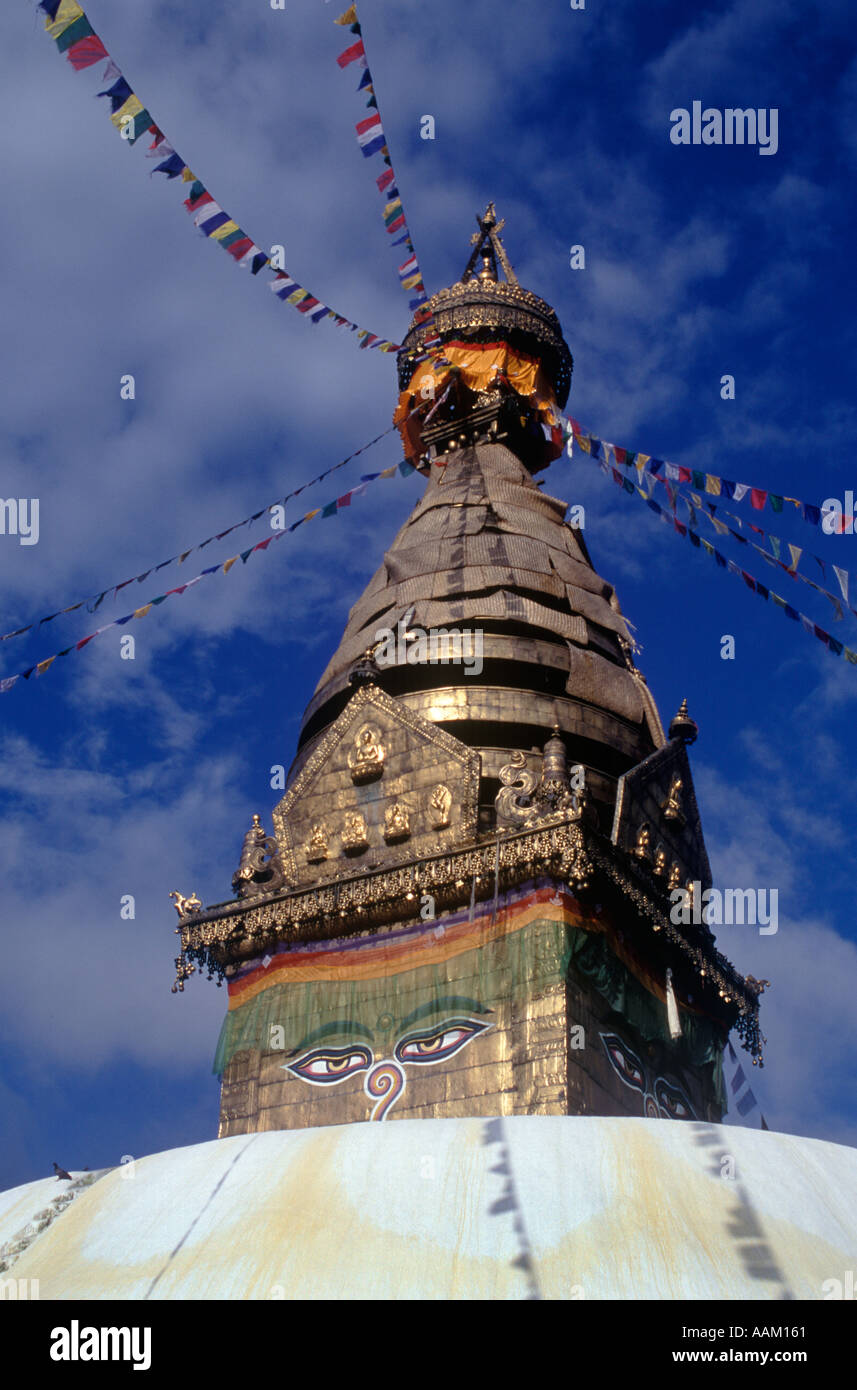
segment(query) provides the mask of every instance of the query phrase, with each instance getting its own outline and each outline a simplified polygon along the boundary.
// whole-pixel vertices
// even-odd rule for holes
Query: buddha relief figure
[[[452,793],[446,785],[440,783],[433,791],[429,804],[432,815],[432,828],[439,829],[448,826],[452,800]]]
[[[365,819],[360,812],[349,812],[345,814],[341,837],[343,848],[347,851],[364,850],[368,845],[368,832]]]
[[[675,889],[681,886],[681,881],[680,876],[681,872],[680,867],[677,862],[673,862],[669,872],[668,882],[667,886],[671,890]]]
[[[328,857],[329,831],[324,821],[314,823],[311,828],[306,850],[306,857],[308,862],[313,863],[320,862]]]
[[[358,732],[348,756],[348,764],[353,782],[357,783],[373,780],[382,774],[385,755],[385,750],[380,741],[380,734],[377,728],[366,723]]]
[[[386,809],[384,827],[384,838],[389,841],[402,839],[410,836],[410,823],[408,809],[400,803],[394,803]]]
[[[663,846],[659,846],[656,851],[654,861],[653,871],[656,876],[661,876],[665,875],[667,871],[666,856],[666,852]]]
[[[637,839],[633,851],[634,856],[643,861],[651,861],[651,831],[649,825],[644,823],[640,828],[637,835]]]
[[[676,774],[672,779],[667,797],[662,807],[665,819],[683,824],[685,819],[680,802],[679,797],[683,784],[682,779]]]

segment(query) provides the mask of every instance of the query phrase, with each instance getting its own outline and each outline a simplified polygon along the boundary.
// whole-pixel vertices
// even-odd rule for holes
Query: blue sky
[[[576,362],[569,410],[604,439],[815,503],[857,488],[853,225],[857,127],[857,71],[850,0],[743,0],[707,8],[588,0],[583,12],[549,0],[461,6],[364,0],[359,13],[401,192],[429,291],[459,278],[477,211],[494,198],[518,277],[556,307]],[[214,576],[134,626],[136,661],[120,661],[118,631],[0,697],[0,871],[4,885],[0,1188],[45,1175],[52,1163],[93,1168],[214,1135],[219,1089],[209,1070],[226,997],[197,979],[174,997],[172,888],[224,900],[252,811],[271,815],[270,766],[291,761],[303,709],[355,602],[421,490],[414,477],[376,485],[343,516],[310,525],[226,577]],[[40,543],[0,537],[4,631],[125,579],[244,517],[344,457],[387,426],[396,396],[394,358],[356,350],[353,338],[328,325],[310,326],[195,233],[176,185],[149,178],[143,143],[127,149],[94,99],[103,65],[78,75],[58,56],[26,0],[8,13],[0,59],[4,338],[1,495],[40,498]],[[751,1081],[771,1128],[857,1144],[857,937],[853,896],[856,673],[577,458],[553,465],[546,489],[586,508],[586,538],[598,570],[616,585],[665,723],[685,695],[702,732],[691,756],[716,884],[779,890],[779,932],[722,926],[717,942],[741,970],[774,982],[762,1005],[767,1064]],[[96,31],[169,138],[218,200],[261,245],[284,244],[288,270],[328,304],[385,337],[400,338],[409,321],[372,178],[381,166],[360,157],[352,128],[363,113],[352,76],[337,69],[339,0],[290,0],[284,12],[258,0],[190,6],[141,0],[94,0],[85,8]],[[765,158],[753,147],[678,147],[669,142],[670,111],[693,104],[779,109],[779,151]],[[127,610],[120,599],[94,617],[80,612],[0,648],[0,676],[23,669]],[[854,648],[855,619],[835,623],[828,602],[725,541],[722,548]],[[827,537],[793,516],[748,517],[855,572],[855,537]],[[392,438],[313,492],[322,502],[400,457]],[[232,537],[140,588],[137,604],[236,551]],[[119,401],[119,378],[135,375],[136,401]],[[569,246],[586,246],[586,270],[569,268]],[[435,116],[436,140],[419,139],[420,116]],[[735,375],[736,400],[720,399],[722,374]],[[736,660],[720,660],[722,635],[735,636]],[[136,919],[120,920],[122,895],[135,895]]]

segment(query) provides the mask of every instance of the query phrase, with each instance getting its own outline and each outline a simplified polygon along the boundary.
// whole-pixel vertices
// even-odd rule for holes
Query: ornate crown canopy
[[[497,221],[493,203],[489,203],[484,216],[476,218],[479,229],[471,238],[474,248],[459,282],[434,294],[413,320],[398,356],[400,388],[406,389],[417,359],[423,355],[426,339],[488,341],[497,336],[540,358],[553,384],[558,405],[564,408],[570,389],[573,360],[555,312],[547,302],[519,285],[499,236],[505,221]],[[506,281],[498,279],[501,269]]]

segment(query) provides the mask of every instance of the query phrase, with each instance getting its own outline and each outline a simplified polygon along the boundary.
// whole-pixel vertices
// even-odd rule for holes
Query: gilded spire
[[[499,282],[498,265],[502,268],[507,282],[511,285],[518,286],[518,281],[505,252],[499,233],[505,225],[505,219],[497,220],[494,203],[489,201],[485,214],[481,217],[477,214],[476,218],[479,231],[471,236],[471,243],[474,248],[461,278],[461,283],[466,283],[473,277],[474,269],[478,258],[482,256],[482,266],[475,277],[482,283],[489,281],[495,283]]]

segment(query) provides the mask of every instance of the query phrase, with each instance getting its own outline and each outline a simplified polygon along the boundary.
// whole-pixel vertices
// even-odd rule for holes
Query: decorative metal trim
[[[493,896],[496,881],[502,889],[548,873],[581,890],[588,885],[591,867],[580,825],[561,815],[545,820],[530,829],[492,836],[465,850],[442,853],[390,869],[345,874],[323,885],[297,889],[248,904],[243,902],[218,905],[183,921],[177,931],[182,940],[174,989],[181,989],[198,964],[221,982],[232,966],[283,940],[315,940],[356,934],[386,922],[419,921],[417,907],[420,894],[431,893],[442,907],[450,909],[465,903],[475,876],[477,900]]]

